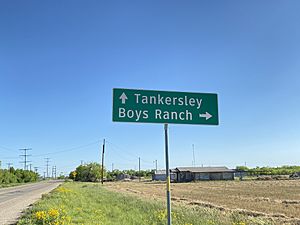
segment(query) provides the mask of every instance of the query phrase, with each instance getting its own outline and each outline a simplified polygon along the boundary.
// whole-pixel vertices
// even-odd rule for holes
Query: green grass
[[[157,201],[143,200],[139,198],[125,195],[107,190],[98,184],[86,183],[65,183],[50,194],[46,195],[29,210],[25,214],[18,223],[18,225],[31,224],[51,224],[55,225],[64,224],[79,224],[92,225],[96,224],[111,225],[161,225],[166,224],[166,218],[165,205],[161,202]],[[196,208],[174,206],[172,210],[173,216],[173,225],[181,225],[216,224],[214,225],[231,224],[241,225],[248,224],[268,224],[267,222],[251,218],[246,218],[236,214],[229,214],[216,210],[198,207]]]

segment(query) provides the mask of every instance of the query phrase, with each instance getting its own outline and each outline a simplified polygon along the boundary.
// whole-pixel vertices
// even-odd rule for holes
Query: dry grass
[[[179,202],[182,204],[205,207],[216,208],[220,210],[230,210],[239,212],[246,215],[270,217],[286,220],[293,220],[300,221],[300,180],[284,180],[280,181],[215,181],[191,183],[175,183],[171,185],[172,197],[175,202]],[[132,194],[154,199],[158,198],[163,200],[165,197],[165,183],[145,182],[115,182],[105,184],[107,188],[120,192],[130,193]]]

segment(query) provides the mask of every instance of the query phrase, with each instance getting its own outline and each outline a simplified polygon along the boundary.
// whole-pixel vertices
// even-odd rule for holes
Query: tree
[[[85,165],[81,165],[77,167],[75,171],[71,172],[69,176],[70,178],[76,181],[91,182],[93,182],[100,181],[102,169],[102,167],[100,164],[96,163],[92,163]],[[104,169],[104,176],[106,176],[105,167]],[[73,173],[74,172],[76,173]]]
[[[37,181],[38,177],[38,174],[34,172],[20,169],[15,169],[11,167],[9,170],[5,169],[6,170],[0,169],[0,184],[3,183],[7,184],[12,183],[23,183]]]

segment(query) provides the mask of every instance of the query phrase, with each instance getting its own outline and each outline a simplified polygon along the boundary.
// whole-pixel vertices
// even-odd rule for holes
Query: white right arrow
[[[122,104],[125,104],[127,99],[128,99],[125,93],[123,92],[119,99],[123,100],[122,101]]]
[[[200,117],[206,118],[207,121],[209,119],[213,116],[207,112],[204,114],[199,114]]]

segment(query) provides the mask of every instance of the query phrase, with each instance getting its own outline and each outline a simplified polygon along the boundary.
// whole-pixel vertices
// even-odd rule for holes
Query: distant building
[[[121,173],[123,174],[118,174],[116,178],[118,180],[130,180],[131,176],[127,174]]]
[[[178,167],[172,170],[176,175],[175,180],[178,182],[187,182],[201,180],[234,180],[234,176],[235,170],[231,169],[229,169],[226,167]]]
[[[241,180],[243,180],[243,178],[249,175],[249,172],[242,170],[235,170],[235,172],[234,176],[240,179]]]
[[[300,179],[300,172],[296,172],[292,174],[291,173],[290,178],[299,179]]]
[[[152,176],[152,180],[157,181],[165,181],[166,179],[166,170],[157,170],[157,172],[156,170]],[[171,181],[174,181],[176,177],[176,174],[172,172],[170,172],[170,177]]]

